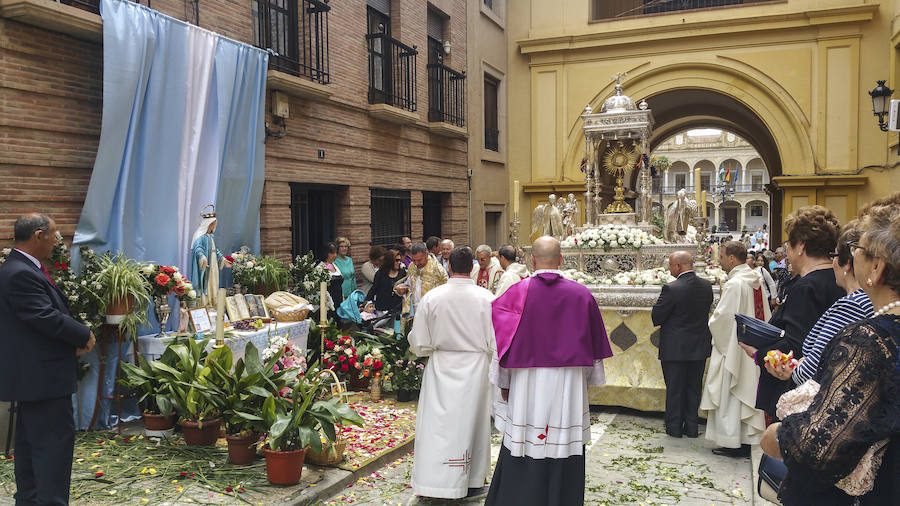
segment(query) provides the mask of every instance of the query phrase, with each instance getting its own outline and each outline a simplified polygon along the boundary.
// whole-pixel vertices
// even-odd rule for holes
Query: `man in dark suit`
[[[88,327],[78,322],[69,315],[64,294],[55,285],[41,261],[49,258],[55,243],[56,227],[52,219],[38,213],[19,217],[14,224],[15,245],[7,260],[0,268],[0,320],[4,327],[0,335],[0,400],[16,402],[15,457],[16,505],[62,505],[68,503],[74,441],[74,420],[71,396],[76,390],[77,356],[91,350],[96,340]]]
[[[706,359],[711,355],[712,337],[707,324],[713,297],[711,283],[697,276],[693,270],[693,256],[687,251],[678,251],[671,254],[669,261],[669,270],[676,280],[662,287],[660,297],[652,309],[651,316],[653,324],[661,327],[659,346],[659,356],[666,385],[666,400],[665,423],[667,435],[678,438],[683,435],[694,438],[698,436],[698,410],[702,392],[702,380]]]

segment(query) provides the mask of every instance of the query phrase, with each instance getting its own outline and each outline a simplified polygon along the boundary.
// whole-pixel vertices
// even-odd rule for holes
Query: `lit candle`
[[[706,218],[707,216],[707,192],[708,191],[704,190],[701,193],[702,198],[701,211],[701,217]]]
[[[216,322],[216,334],[215,347],[218,348],[224,346],[224,321],[225,301],[227,296],[225,288],[219,288],[216,301],[217,305]]]
[[[323,325],[327,325],[327,282],[324,281],[320,283],[320,323]]]
[[[519,202],[520,184],[519,180],[514,180],[513,207],[513,211],[515,216],[517,216],[519,212]]]
[[[699,206],[701,199],[701,172],[700,168],[696,168],[694,174],[695,195],[695,199]]]

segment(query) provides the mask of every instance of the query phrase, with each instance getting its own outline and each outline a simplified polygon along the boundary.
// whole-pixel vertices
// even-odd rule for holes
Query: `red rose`
[[[349,368],[348,364],[344,363],[345,364],[342,364],[340,369],[342,372],[346,372],[350,369]]]
[[[226,255],[225,258],[228,261],[233,263],[234,261],[234,260],[233,256],[229,255]]]
[[[171,267],[167,266],[160,266],[159,269],[161,272],[171,276],[175,273],[175,269]]]
[[[377,370],[381,369],[382,367],[382,362],[378,360],[377,359],[374,363],[374,369]]]
[[[68,265],[64,263],[60,262],[56,262],[54,267],[55,267],[56,270],[64,270],[68,269]]]
[[[346,355],[342,354],[338,356],[338,360],[341,362],[343,362],[347,360],[347,359]]]
[[[174,290],[174,291],[176,295],[180,296],[184,295],[185,291],[185,290],[183,285],[177,285]]]
[[[325,340],[325,348],[329,350],[330,350],[334,349],[335,345],[335,343],[329,340]]]
[[[168,275],[164,274],[160,273],[162,274],[157,275],[155,279],[156,283],[160,286],[164,287],[170,282],[170,278]]]
[[[348,359],[348,361],[351,366],[355,366],[356,362],[356,358],[352,356]]]
[[[226,487],[225,490],[225,492],[229,493],[233,492],[233,488],[231,487]]]

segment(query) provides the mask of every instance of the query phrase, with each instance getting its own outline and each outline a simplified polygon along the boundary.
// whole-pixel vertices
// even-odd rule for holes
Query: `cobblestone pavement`
[[[708,506],[713,505],[748,505],[753,503],[753,488],[751,460],[716,456],[709,451],[716,445],[705,440],[702,433],[698,439],[674,439],[664,434],[661,416],[625,410],[608,409],[592,413],[592,443],[589,447],[586,465],[585,503],[592,505],[664,505]],[[413,456],[408,454],[349,486],[339,494],[319,504],[412,505],[468,505],[483,504],[484,499],[446,501],[417,498],[408,486]],[[492,454],[495,462],[500,446],[499,434],[493,437]]]

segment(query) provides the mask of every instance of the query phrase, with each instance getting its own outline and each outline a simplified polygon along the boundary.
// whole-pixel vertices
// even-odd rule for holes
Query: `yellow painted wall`
[[[588,0],[518,0],[508,4],[509,105],[509,177],[525,184],[570,183],[584,180],[578,168],[585,151],[580,115],[587,103],[596,111],[613,90],[612,74],[628,71],[623,90],[636,101],[671,90],[698,89],[722,93],[751,109],[774,139],[781,167],[780,184],[789,176],[801,177],[796,184],[783,184],[782,211],[785,216],[801,202],[839,206],[841,218],[851,218],[857,209],[872,199],[900,190],[896,137],[879,131],[866,90],[874,89],[876,79],[888,79],[891,88],[900,88],[900,31],[891,28],[891,19],[900,9],[891,0],[877,4],[856,0],[796,0],[590,22]],[[836,178],[821,186],[815,178],[836,175],[863,176],[852,180]],[[523,229],[530,229],[529,212],[523,212]],[[721,118],[720,126],[727,126],[728,118]]]

